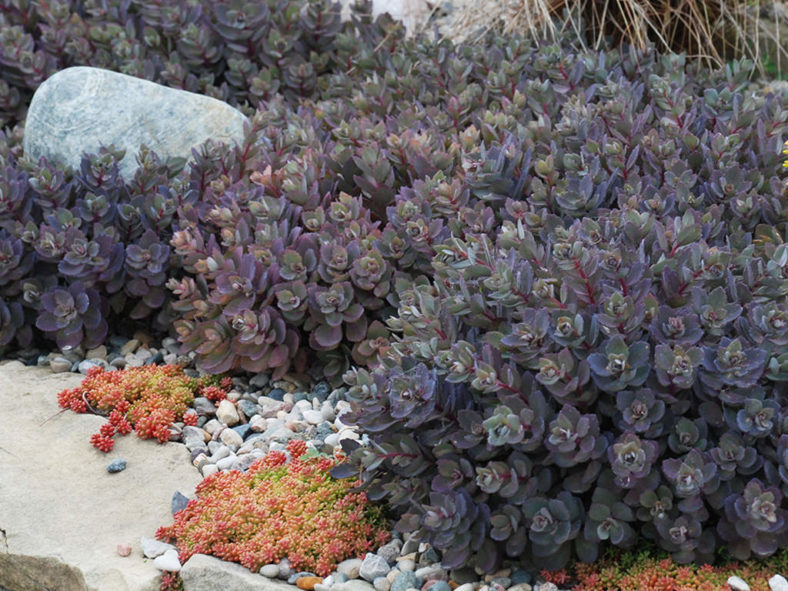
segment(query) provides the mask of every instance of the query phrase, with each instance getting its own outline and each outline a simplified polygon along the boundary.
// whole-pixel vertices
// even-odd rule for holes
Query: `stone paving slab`
[[[142,555],[139,543],[141,536],[153,537],[158,526],[171,523],[170,500],[176,489],[190,497],[201,477],[188,461],[188,452],[183,444],[139,440],[134,434],[116,438],[115,449],[107,455],[90,446],[89,439],[106,420],[94,415],[80,415],[69,411],[59,414],[56,396],[61,389],[75,387],[84,376],[72,374],[54,374],[47,368],[24,367],[19,361],[0,365],[0,587],[13,591],[157,591],[161,573]],[[108,474],[105,466],[114,458],[127,459],[128,466],[123,472]],[[116,548],[119,543],[129,543],[133,549],[129,557],[118,556]]]

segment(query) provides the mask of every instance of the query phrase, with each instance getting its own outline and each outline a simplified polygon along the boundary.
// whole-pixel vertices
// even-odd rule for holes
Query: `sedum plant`
[[[226,378],[221,380],[209,375],[199,379],[187,377],[179,365],[151,365],[114,371],[106,371],[100,367],[90,368],[84,380],[76,388],[62,390],[58,395],[58,402],[61,407],[79,413],[89,412],[108,417],[108,422],[102,425],[100,432],[91,436],[91,444],[101,451],[108,452],[114,447],[114,435],[125,435],[133,431],[142,439],[155,438],[160,444],[172,439],[171,425],[177,421],[192,425],[196,424],[197,416],[189,407],[197,394],[216,400],[223,398],[231,384]]]
[[[387,498],[399,513],[399,527],[440,549],[446,566],[472,565],[491,573],[505,558],[557,568],[573,557],[594,561],[606,547],[629,547],[636,538],[648,538],[682,561],[706,559],[728,542],[739,558],[769,554],[785,542],[783,497],[786,493],[788,260],[785,185],[779,174],[788,117],[785,95],[758,92],[748,83],[752,64],[737,60],[714,72],[684,58],[626,47],[577,52],[568,32],[549,40],[490,35],[472,45],[425,37],[405,38],[402,27],[384,18],[372,23],[362,7],[344,24],[331,3],[290,0],[208,4],[99,2],[15,3],[0,15],[0,116],[8,127],[0,136],[0,345],[9,350],[51,340],[63,348],[98,343],[109,326],[122,330],[130,318],[160,335],[171,331],[205,372],[312,370],[336,381],[344,374],[355,408],[345,419],[367,432],[371,446],[353,450],[341,471],[361,474],[369,499]],[[111,145],[86,156],[76,171],[28,160],[22,152],[24,103],[51,71],[77,64],[105,67],[228,101],[250,116],[244,139],[234,147],[209,142],[195,149],[191,164],[162,160],[145,146],[136,155],[140,168],[127,183],[117,174],[120,155]],[[727,525],[746,513],[753,522],[741,532]],[[759,515],[753,498],[776,509]]]
[[[352,492],[352,482],[333,479],[328,473],[338,459],[308,452],[305,441],[295,440],[288,443],[286,451],[272,451],[251,465],[247,471],[220,472],[208,477],[197,486],[194,497],[184,509],[175,514],[173,524],[159,528],[156,535],[162,540],[175,542],[182,563],[196,553],[207,553],[222,559],[237,562],[254,571],[265,565],[286,558],[294,569],[326,576],[344,559],[361,556],[386,542],[389,532],[381,508],[370,504],[364,493]]]

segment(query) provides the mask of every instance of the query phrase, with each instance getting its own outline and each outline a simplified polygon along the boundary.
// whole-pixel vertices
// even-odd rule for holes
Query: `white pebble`
[[[215,464],[207,464],[202,467],[201,471],[201,475],[205,478],[214,474],[219,471],[219,467]]]
[[[744,580],[737,576],[732,576],[727,579],[728,585],[732,591],[750,591],[750,587]]]
[[[312,404],[309,400],[303,399],[295,403],[294,407],[299,409],[302,413],[305,410],[311,410],[312,408]]]
[[[165,553],[155,558],[153,562],[154,566],[163,571],[176,572],[181,571],[181,565],[178,558],[178,552],[175,550],[167,550]]]
[[[234,454],[230,454],[230,455],[220,460],[215,464],[219,470],[223,470],[222,471],[231,469],[233,465],[237,460],[237,456]]]
[[[277,578],[279,574],[279,564],[267,564],[260,568],[260,574],[268,578]]]
[[[219,429],[224,427],[217,419],[211,419],[203,425],[203,429],[207,432],[212,435]]]
[[[238,449],[243,443],[243,438],[235,431],[231,429],[226,429],[221,432],[220,436],[220,440],[232,450],[234,451]]]
[[[398,561],[398,566],[401,571],[413,571],[416,565],[415,561],[409,559],[406,559]]]
[[[788,580],[783,576],[779,574],[776,574],[768,580],[771,591],[788,591]]]
[[[356,579],[359,577],[359,573],[362,563],[362,559],[349,559],[339,563],[336,568],[337,572],[345,575],[350,579]]]
[[[268,421],[264,418],[256,414],[249,422],[251,431],[256,432],[263,432],[267,429]]]
[[[216,412],[217,419],[222,423],[228,426],[235,426],[240,420],[236,407],[230,400],[222,400],[219,405]]]
[[[303,417],[309,424],[314,425],[318,425],[324,421],[322,413],[318,410],[314,410],[310,409],[303,412]]]
[[[144,555],[148,558],[155,558],[163,554],[169,550],[175,550],[174,546],[152,538],[142,536],[140,540],[141,547]]]
[[[230,448],[225,445],[220,445],[220,447],[212,454],[210,459],[214,463],[229,456],[233,452],[231,452]]]
[[[338,433],[338,439],[340,442],[347,439],[355,440],[359,440],[359,434],[355,431],[351,429],[347,428],[342,430]]]
[[[336,414],[334,408],[330,402],[326,401],[321,408],[321,414],[324,420],[329,422],[333,422],[336,418]]]

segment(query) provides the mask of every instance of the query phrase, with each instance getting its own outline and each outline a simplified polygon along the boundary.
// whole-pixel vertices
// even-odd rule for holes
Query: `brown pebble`
[[[296,584],[298,588],[307,591],[313,591],[316,584],[321,584],[323,580],[321,577],[312,576],[300,577],[302,578],[297,579]]]
[[[129,556],[132,550],[132,549],[131,545],[127,544],[118,544],[117,547],[117,552],[120,556],[125,557]]]

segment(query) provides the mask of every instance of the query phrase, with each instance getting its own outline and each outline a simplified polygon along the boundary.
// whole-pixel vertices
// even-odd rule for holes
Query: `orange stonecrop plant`
[[[766,560],[760,561],[753,560],[745,563],[733,562],[716,566],[706,565],[681,565],[668,558],[661,558],[644,554],[631,559],[622,560],[618,557],[608,557],[596,563],[577,563],[574,567],[574,580],[578,582],[571,587],[572,591],[728,591],[727,579],[733,575],[739,576],[748,583],[752,591],[770,591],[768,580],[776,572],[783,572],[788,562],[788,551],[783,550]]]
[[[100,367],[91,368],[79,386],[61,391],[57,396],[60,407],[80,413],[91,412],[108,416],[108,420],[90,440],[93,446],[107,453],[114,447],[114,435],[125,435],[134,430],[141,439],[154,438],[163,443],[170,438],[170,426],[177,420],[194,426],[197,418],[196,412],[187,412],[196,394],[207,395],[213,401],[222,400],[232,383],[230,379],[210,376],[198,379],[186,376],[181,365],[151,365],[115,371],[106,371]]]
[[[196,495],[183,510],[176,513],[172,525],[159,528],[156,535],[159,539],[176,543],[182,564],[196,553],[209,554],[221,559],[237,562],[253,571],[286,557],[296,571],[311,571],[322,577],[332,572],[338,562],[373,551],[389,540],[390,530],[381,507],[371,504],[364,493],[350,491],[357,483],[332,478],[328,472],[342,457],[306,454],[306,442],[295,440],[287,444],[290,462],[283,451],[273,451],[250,466],[247,472],[235,471],[219,472],[208,477],[197,486]]]

